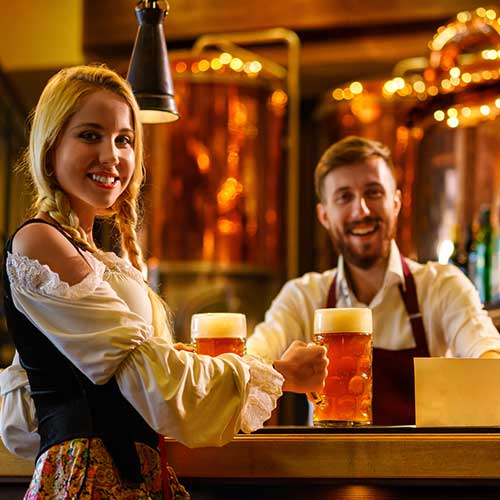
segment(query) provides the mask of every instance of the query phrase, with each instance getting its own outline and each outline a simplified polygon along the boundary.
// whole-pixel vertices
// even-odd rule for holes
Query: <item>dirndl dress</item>
[[[135,443],[141,466],[141,471],[144,481],[138,484],[129,483],[121,479],[117,468],[100,438],[77,438],[53,446],[43,453],[37,460],[33,477],[24,498],[28,500],[164,500],[160,455],[158,451],[142,443]],[[190,499],[189,494],[178,481],[173,470],[168,466],[171,500]]]

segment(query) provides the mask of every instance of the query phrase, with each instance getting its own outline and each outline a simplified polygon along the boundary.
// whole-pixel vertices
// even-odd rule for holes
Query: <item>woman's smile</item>
[[[78,216],[82,224],[91,227],[96,214],[113,206],[131,180],[135,166],[134,135],[131,111],[125,99],[107,90],[99,90],[85,97],[79,109],[68,121],[54,149],[53,157],[55,177],[61,189],[66,193],[72,208]]]
[[[117,185],[119,181],[119,177],[111,176],[107,174],[100,174],[92,173],[87,176],[93,181],[100,187],[107,189],[113,189]]]

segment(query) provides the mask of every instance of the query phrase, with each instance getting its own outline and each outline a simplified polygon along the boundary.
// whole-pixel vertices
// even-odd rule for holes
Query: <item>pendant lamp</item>
[[[168,12],[168,2],[161,0],[141,0],[135,8],[139,26],[129,66],[127,77],[140,108],[141,122],[146,123],[162,123],[176,121],[179,117],[174,96],[174,91],[163,27],[163,22]]]

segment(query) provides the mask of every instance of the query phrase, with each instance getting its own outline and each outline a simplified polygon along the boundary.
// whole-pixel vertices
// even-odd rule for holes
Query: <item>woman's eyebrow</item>
[[[104,127],[98,123],[90,122],[85,122],[83,123],[79,123],[73,126],[71,129],[88,128],[92,128],[100,130],[104,130]],[[134,130],[130,128],[126,127],[121,129],[120,128],[120,133],[125,133],[134,134]]]

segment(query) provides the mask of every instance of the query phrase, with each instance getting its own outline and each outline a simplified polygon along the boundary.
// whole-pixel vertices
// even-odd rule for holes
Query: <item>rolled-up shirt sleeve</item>
[[[56,274],[32,260],[28,266],[36,268],[37,280],[27,280],[19,265],[7,265],[14,305],[22,313],[80,370],[94,383],[104,383],[115,376],[121,392],[154,430],[162,434],[171,436],[189,446],[210,446],[221,445],[228,441],[241,429],[248,432],[260,427],[269,417],[281,393],[283,377],[269,365],[250,357],[243,359],[235,355],[227,354],[214,358],[176,350],[169,336],[153,335],[153,328],[140,316],[130,311],[127,305],[103,278],[100,270],[73,287],[63,285]]]
[[[434,269],[441,272],[440,280],[435,280],[438,284],[428,301],[433,300],[434,308],[428,307],[432,312],[431,316],[433,323],[429,327],[442,331],[451,354],[456,357],[466,357],[475,358],[479,357],[484,353],[491,350],[500,351],[500,336],[487,312],[483,307],[476,289],[469,279],[460,271],[452,266],[445,266],[439,267],[435,265]],[[431,346],[435,340],[431,338],[430,342]]]
[[[293,341],[297,340],[306,342],[310,342],[313,338],[313,326],[314,310],[323,306],[332,277],[326,280],[318,273],[308,273],[300,278],[294,279],[286,283],[272,303],[265,315],[265,320],[257,325],[253,333],[247,341],[247,352],[266,360],[272,362],[280,358]]]

